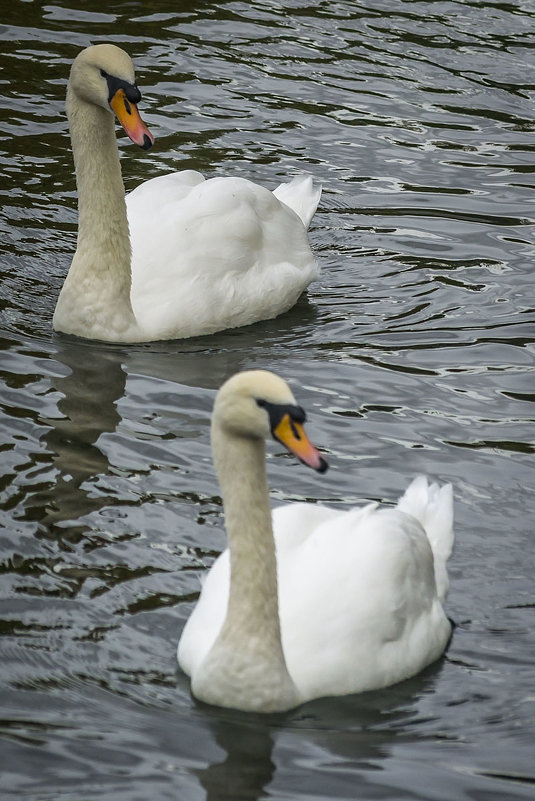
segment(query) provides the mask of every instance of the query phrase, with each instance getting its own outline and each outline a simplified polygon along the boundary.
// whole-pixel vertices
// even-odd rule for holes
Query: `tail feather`
[[[310,176],[301,175],[295,177],[292,181],[281,184],[272,192],[277,198],[292,209],[301,219],[307,230],[316,210],[320,199],[322,191],[321,186],[316,186]]]
[[[420,476],[411,483],[398,503],[398,508],[402,511],[413,516],[420,522],[426,533],[432,549],[434,557],[437,592],[440,599],[444,600],[449,584],[447,575],[446,562],[451,554],[454,542],[453,519],[453,493],[451,484],[440,486],[436,484],[429,484],[425,476]]]

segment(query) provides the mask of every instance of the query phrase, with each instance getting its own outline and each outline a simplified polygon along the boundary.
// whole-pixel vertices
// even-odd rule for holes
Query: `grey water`
[[[153,0],[11,2],[0,15],[0,170],[1,503],[0,516],[0,797],[40,801],[196,801],[200,799],[438,799],[532,799],[535,792],[534,402],[535,2],[531,0],[371,0],[168,2]],[[254,367],[273,369],[289,381],[309,417],[308,431],[332,464],[325,477],[307,471],[273,445],[267,460],[273,503],[303,499],[346,508],[372,500],[391,504],[420,472],[454,486],[457,542],[450,564],[449,614],[456,624],[446,657],[417,677],[384,691],[312,702],[284,715],[261,717],[197,705],[175,661],[176,642],[198,594],[200,579],[225,545],[221,502],[211,463],[208,422],[217,387],[234,371]],[[322,275],[290,313],[270,322],[199,339],[117,347],[56,335],[51,326],[54,305],[76,244],[76,192],[63,100],[70,64],[81,47],[113,41],[132,54],[143,96],[141,111],[157,142],[144,154],[118,132],[126,188],[175,168],[245,176],[270,188],[300,172],[313,175],[325,188],[310,234]]]

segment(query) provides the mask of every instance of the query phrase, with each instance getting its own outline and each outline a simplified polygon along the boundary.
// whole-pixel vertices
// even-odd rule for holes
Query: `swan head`
[[[148,150],[154,142],[154,138],[143,122],[137,109],[137,104],[141,99],[141,94],[136,84],[133,64],[129,55],[123,49],[111,44],[92,45],[80,52],[72,64],[68,87],[80,99],[115,114],[129,138],[143,149]]]
[[[220,426],[234,436],[256,439],[267,439],[272,438],[279,442],[305,464],[322,473],[328,469],[328,464],[308,438],[303,425],[306,420],[306,413],[297,403],[287,383],[274,373],[261,370],[252,370],[238,373],[224,383],[219,391],[214,405],[213,426]]]

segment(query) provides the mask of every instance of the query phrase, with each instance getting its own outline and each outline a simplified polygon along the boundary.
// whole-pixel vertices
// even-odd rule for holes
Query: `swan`
[[[448,643],[452,629],[443,607],[448,587],[446,563],[453,546],[453,508],[451,484],[439,487],[420,476],[412,482],[395,507],[379,509],[375,502],[346,512],[310,503],[296,503],[277,507],[271,515],[265,468],[265,439],[272,437],[306,464],[322,474],[328,465],[304,432],[305,413],[282,378],[270,372],[255,370],[236,374],[220,388],[214,404],[211,432],[213,458],[222,491],[229,547],[218,557],[204,580],[200,597],[181,634],[177,654],[180,668],[191,677],[192,695],[207,703],[247,711],[270,712],[287,710],[312,699],[382,688],[412,676],[440,657]]]
[[[121,49],[111,44],[100,44],[81,50],[71,66],[66,102],[78,190],[79,224],[76,252],[57,301],[53,322],[54,330],[91,339],[122,343],[191,337],[272,318],[290,309],[310,282],[318,276],[318,268],[308,242],[307,230],[322,193],[308,176],[301,176],[271,191],[240,177],[217,177],[206,180],[200,173],[190,170],[163,175],[144,182],[125,198],[114,126],[114,114],[132,141],[147,151],[154,141],[136,109],[141,96],[137,87],[131,58]]]

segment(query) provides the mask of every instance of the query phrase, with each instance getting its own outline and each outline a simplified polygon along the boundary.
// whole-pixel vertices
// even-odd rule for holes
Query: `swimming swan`
[[[136,105],[140,99],[131,58],[114,44],[92,45],[78,54],[71,69],[66,102],[78,188],[79,222],[77,249],[57,303],[53,322],[55,330],[87,338],[126,343],[196,336],[272,318],[290,309],[310,282],[318,276],[318,268],[308,243],[307,230],[322,191],[314,187],[310,178],[301,176],[270,191],[242,178],[218,177],[207,180],[192,170],[167,174],[145,182],[125,198],[114,126],[114,113],[133,142],[148,150],[154,139],[140,118]]]
[[[415,479],[394,508],[377,509],[376,503],[344,512],[311,503],[295,503],[270,510],[264,459],[266,438],[272,436],[306,464],[322,473],[328,465],[306,436],[303,426],[305,416],[284,380],[266,371],[250,371],[237,374],[223,385],[216,398],[212,421],[213,457],[222,492],[229,547],[215,562],[204,581],[200,598],[183,631],[178,648],[178,664],[190,676],[193,696],[211,704],[258,712],[283,711],[317,697],[347,694],[385,687],[416,674],[442,654],[450,638],[451,626],[442,606],[448,587],[446,564],[453,545],[453,513],[451,485],[429,485],[424,477]]]

